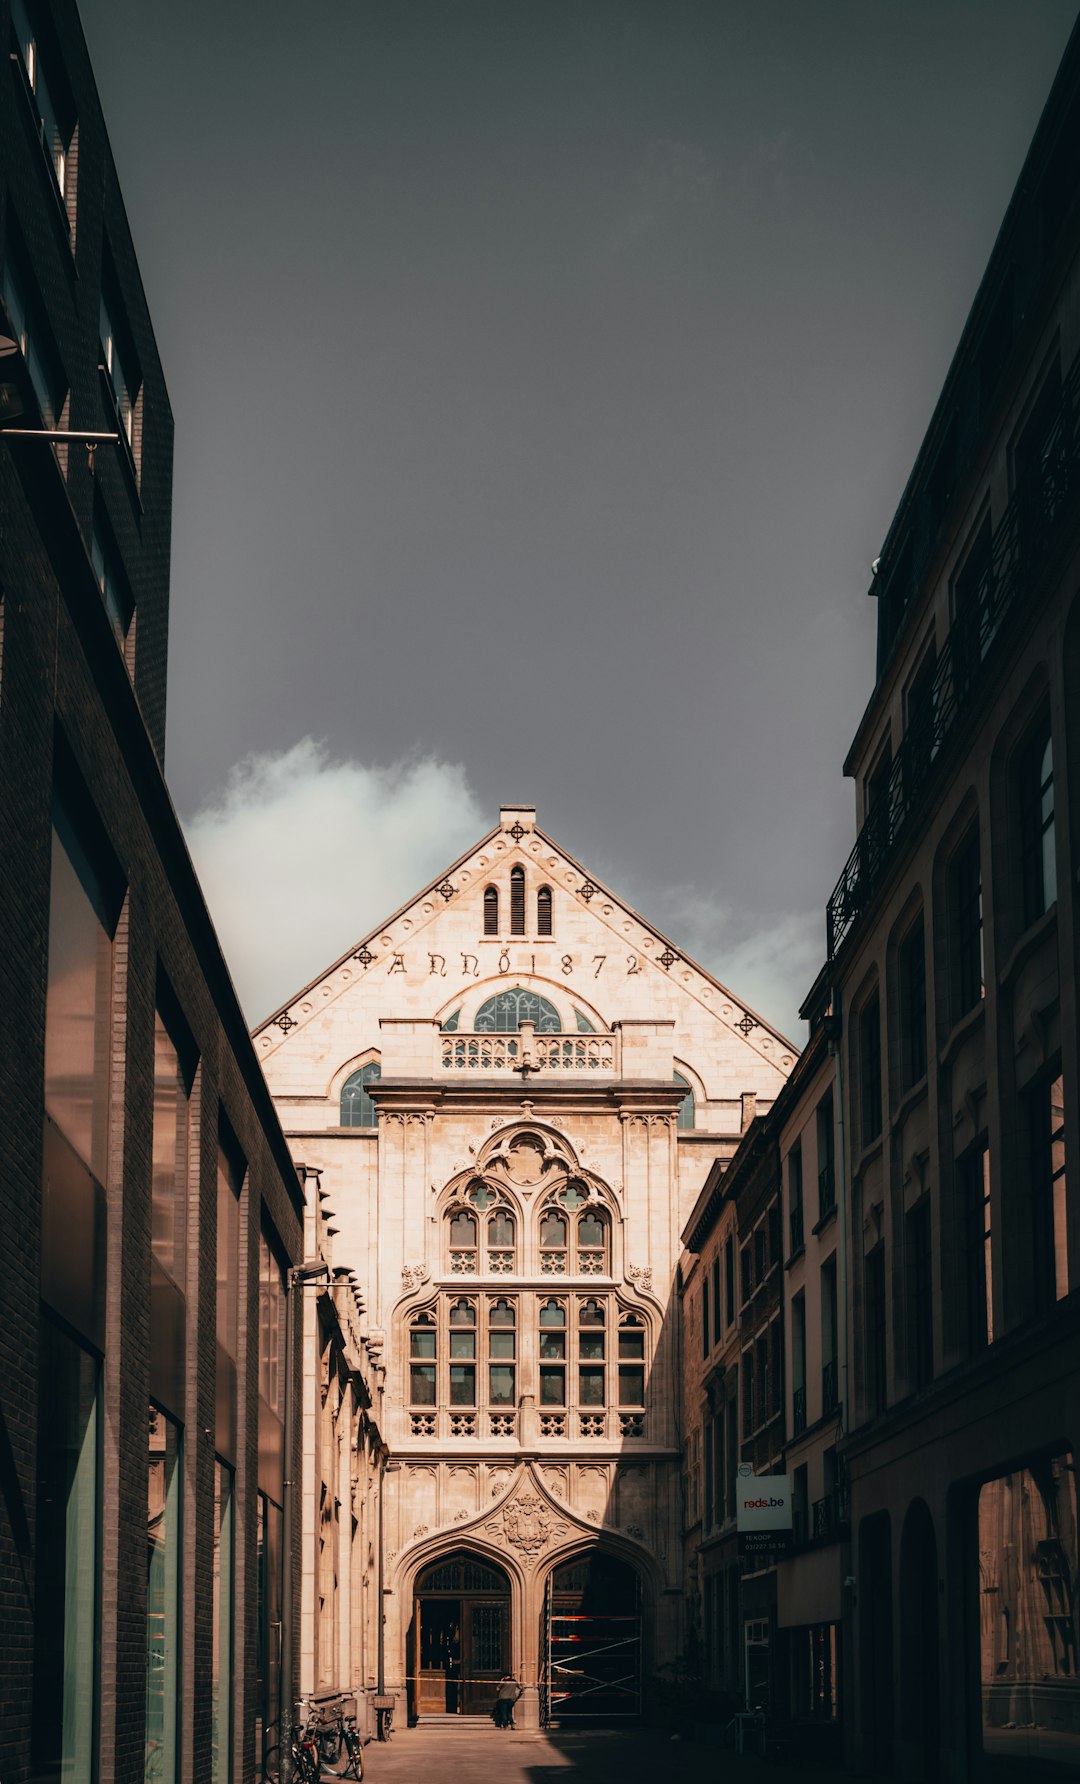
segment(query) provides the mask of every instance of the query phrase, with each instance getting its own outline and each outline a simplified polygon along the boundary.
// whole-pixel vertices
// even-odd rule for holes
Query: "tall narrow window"
[[[437,1358],[437,1324],[434,1314],[422,1313],[413,1317],[410,1328],[410,1405],[433,1408],[437,1403],[436,1382]]]
[[[566,1405],[566,1312],[563,1304],[555,1300],[549,1300],[541,1304],[539,1315],[540,1405],[560,1406]]]
[[[708,1276],[704,1275],[702,1280],[700,1301],[702,1354],[703,1359],[708,1359],[711,1343],[710,1296],[710,1284]]]
[[[880,1136],[882,1123],[881,1045],[880,1034],[880,1002],[876,991],[859,1014],[860,1129],[861,1142],[864,1147]]]
[[[91,553],[92,565],[105,607],[119,645],[123,647],[129,632],[134,611],[134,604],[129,585],[111,532],[102,512],[95,512],[92,534]]]
[[[887,1372],[885,1283],[885,1257],[884,1244],[880,1244],[867,1256],[865,1267],[866,1295],[867,1389],[869,1408],[873,1414],[886,1410]]]
[[[40,45],[32,27],[25,0],[12,0],[12,22],[19,48],[23,68],[37,115],[39,137],[60,198],[64,201],[64,215],[70,226],[71,212],[68,202],[68,151],[73,133],[73,120],[70,108],[61,101],[61,86],[48,76]]]
[[[693,1131],[696,1125],[695,1099],[693,1090],[687,1079],[678,1072],[674,1072],[674,1080],[676,1084],[684,1087],[685,1092],[678,1106],[677,1119],[677,1129],[682,1130]]]
[[[789,1209],[789,1253],[794,1256],[804,1249],[803,1174],[802,1143],[797,1141],[792,1145],[787,1162]]]
[[[818,1220],[824,1220],[836,1207],[835,1138],[833,1095],[830,1090],[816,1107],[816,1126],[818,1173]]]
[[[136,422],[137,406],[141,385],[141,376],[125,318],[115,293],[107,295],[104,288],[100,297],[99,328],[103,371],[107,388],[126,443],[134,455],[137,444]]]
[[[897,958],[899,1002],[901,1077],[902,1089],[906,1091],[925,1077],[927,1066],[927,1023],[924,919],[921,914],[900,942]]]
[[[514,1266],[516,1226],[513,1214],[507,1208],[499,1207],[488,1219],[486,1228],[488,1269],[492,1273],[512,1273]]]
[[[186,1310],[186,1236],[188,1108],[187,1085],[176,1046],[159,1011],[155,1013],[154,1098],[152,1137],[151,1254],[150,1273],[151,1320],[150,1325],[151,1387],[173,1411],[182,1411]]]
[[[349,1076],[342,1088],[340,1100],[340,1123],[342,1127],[374,1128],[377,1123],[376,1108],[368,1087],[381,1079],[381,1064],[377,1061],[370,1061]]]
[[[714,1346],[719,1343],[722,1335],[721,1286],[721,1267],[719,1250],[713,1257],[711,1278],[712,1322],[712,1342]]]
[[[449,1401],[451,1406],[471,1407],[476,1405],[476,1309],[474,1303],[466,1299],[460,1299],[451,1305],[449,1316],[450,1390]]]
[[[214,1480],[213,1619],[212,1671],[211,1784],[229,1784],[232,1775],[231,1752],[232,1717],[233,1654],[234,1527],[233,1470],[216,1460]]]
[[[218,1147],[217,1182],[216,1279],[216,1370],[217,1380],[216,1413],[217,1420],[216,1445],[218,1453],[235,1463],[237,1450],[237,1371],[239,1352],[240,1229],[239,1200],[245,1167],[231,1134],[223,1130]]]
[[[180,1540],[180,1433],[176,1424],[152,1404],[149,1410],[147,1542],[145,1778],[147,1782],[176,1779],[179,1752]]]
[[[566,1216],[550,1209],[542,1215],[540,1223],[540,1258],[541,1274],[566,1274],[568,1254],[567,1249],[568,1228]]]
[[[483,916],[484,934],[493,936],[499,933],[499,894],[497,888],[489,885],[484,891],[483,902]]]
[[[11,332],[22,354],[38,406],[43,426],[48,429],[57,428],[65,405],[67,386],[44,311],[33,284],[25,257],[13,239],[9,238],[5,246],[2,290]]]
[[[937,725],[936,654],[932,643],[911,683],[906,695],[906,720],[904,740],[904,803],[909,806],[921,785],[937,751]]]
[[[966,1276],[966,1306],[969,1349],[973,1354],[993,1342],[992,1239],[988,1148],[984,1144],[966,1155],[956,1165],[957,1192],[965,1230]]]
[[[1030,1141],[1030,1165],[1036,1299],[1045,1304],[1068,1295],[1068,1279],[1064,1083],[1062,1075],[1030,1092],[1027,1098]]]
[[[449,1218],[450,1269],[453,1274],[475,1274],[477,1270],[477,1246],[478,1232],[476,1215],[464,1210],[456,1210]]]
[[[579,1405],[584,1408],[605,1406],[605,1381],[606,1337],[604,1304],[594,1299],[581,1302],[578,1319]]]
[[[735,1253],[734,1240],[730,1237],[725,1241],[724,1252],[725,1299],[726,1323],[731,1326],[736,1317],[735,1290]]]
[[[537,933],[541,936],[552,936],[552,893],[549,887],[544,886],[540,888],[537,894]]]
[[[641,1320],[636,1314],[627,1314],[619,1321],[618,1346],[619,1405],[626,1407],[642,1407],[644,1403],[645,1369],[645,1331]]]
[[[983,995],[983,937],[982,896],[979,831],[976,827],[953,860],[949,878],[949,916],[951,1011],[954,1022],[976,1005]]]
[[[1020,842],[1023,914],[1025,927],[1033,922],[1054,904],[1056,897],[1055,825],[1053,759],[1048,718],[1021,754],[1019,769]]]
[[[806,1326],[805,1293],[800,1293],[792,1298],[791,1309],[792,1353],[792,1436],[798,1436],[806,1428],[807,1420],[806,1391]]]
[[[495,1408],[513,1407],[516,1402],[516,1312],[513,1302],[501,1297],[491,1304],[489,1312],[489,1405]]]
[[[607,1266],[607,1223],[603,1214],[595,1208],[588,1208],[581,1213],[578,1219],[576,1231],[577,1255],[577,1269],[579,1274],[605,1274]]]
[[[525,875],[523,867],[517,866],[510,871],[510,926],[512,935],[523,935],[525,931]]]
[[[33,1670],[30,1765],[33,1778],[90,1779],[94,1777],[94,1731],[96,1707],[95,1621],[99,1530],[99,1361],[45,1317],[40,1327],[34,1599]]]
[[[822,1399],[822,1417],[834,1411],[839,1403],[838,1352],[838,1309],[836,1256],[832,1255],[821,1267],[820,1281],[821,1313]]]
[[[906,1217],[906,1264],[908,1304],[909,1377],[914,1388],[923,1388],[931,1382],[934,1370],[933,1339],[932,1252],[931,1205],[929,1195],[925,1195]]]

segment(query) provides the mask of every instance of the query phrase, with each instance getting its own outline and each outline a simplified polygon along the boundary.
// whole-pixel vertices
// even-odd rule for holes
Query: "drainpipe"
[[[832,999],[833,1009],[824,1019],[828,1050],[834,1061],[834,1102],[837,1140],[836,1157],[839,1242],[838,1320],[837,1324],[840,1433],[845,1434],[847,1429],[848,1389],[848,1223],[846,1169],[846,1132],[842,1054],[842,1016],[836,1008],[837,994],[834,988]]]
[[[294,1622],[295,1616],[293,1526],[296,1486],[292,1471],[297,1439],[297,1402],[293,1384],[296,1356],[296,1308],[293,1291],[329,1278],[328,1266],[320,1261],[289,1267],[285,1276],[286,1302],[284,1427],[283,1437],[285,1460],[282,1497],[283,1557],[280,1686],[281,1697],[279,1734],[282,1782],[288,1784],[291,1773],[291,1743],[286,1736],[292,1720],[294,1663],[295,1659]]]

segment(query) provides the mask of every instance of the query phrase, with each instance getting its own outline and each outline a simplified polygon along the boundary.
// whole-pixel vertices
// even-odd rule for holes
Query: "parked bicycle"
[[[297,1705],[297,1718],[287,1731],[289,1765],[288,1776],[298,1784],[319,1784],[320,1770],[320,1757],[317,1726],[311,1712],[308,1700],[302,1698]],[[263,1762],[263,1777],[266,1784],[282,1784],[283,1772],[283,1752],[281,1743],[269,1745],[265,1752]]]
[[[344,1714],[342,1703],[323,1708],[323,1719],[318,1727],[317,1738],[321,1764],[324,1771],[334,1778],[351,1777],[359,1783],[364,1774],[363,1739],[359,1733],[355,1714]]]

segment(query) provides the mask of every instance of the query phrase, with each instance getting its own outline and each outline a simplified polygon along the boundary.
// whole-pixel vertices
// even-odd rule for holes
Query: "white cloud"
[[[801,1046],[806,1032],[797,1012],[824,960],[824,916],[821,910],[781,913],[754,924],[745,912],[739,912],[691,886],[671,887],[662,901],[667,912],[660,925],[695,958],[747,1004]]]
[[[248,755],[232,769],[225,787],[185,823],[187,839],[242,1005],[252,1023],[274,1009],[407,900],[490,828],[461,766],[417,756],[386,766],[332,760],[324,744],[307,736],[287,750]]]

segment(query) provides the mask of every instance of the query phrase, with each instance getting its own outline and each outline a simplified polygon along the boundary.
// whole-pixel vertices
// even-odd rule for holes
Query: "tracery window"
[[[511,1274],[515,1271],[517,1225],[514,1213],[495,1190],[481,1179],[476,1179],[469,1185],[464,1199],[467,1206],[452,1207],[446,1217],[450,1270],[452,1274],[476,1275],[481,1269],[493,1274]]]
[[[566,1372],[567,1338],[565,1304],[556,1300],[548,1300],[541,1303],[539,1312],[540,1406],[566,1406]]]
[[[552,924],[552,893],[549,887],[544,886],[539,889],[537,895],[537,935],[542,936],[549,936],[553,933]]]
[[[519,986],[496,994],[482,1004],[474,1019],[473,1030],[478,1033],[491,1032],[507,1033],[517,1032],[522,1021],[533,1022],[538,1033],[557,1033],[563,1031],[559,1011],[549,1001],[535,993]]]
[[[488,1400],[491,1407],[513,1407],[516,1402],[516,1304],[503,1296],[490,1304],[488,1318],[488,1375]]]
[[[577,1274],[604,1275],[609,1272],[608,1247],[610,1229],[606,1214],[589,1197],[585,1185],[572,1179],[542,1211],[539,1228],[540,1272],[547,1275]]]
[[[410,1403],[415,1406],[435,1406],[437,1402],[436,1394],[437,1378],[437,1324],[434,1314],[421,1312],[413,1318],[410,1328]]]
[[[484,912],[484,935],[497,935],[499,931],[499,896],[497,888],[490,886],[485,889],[483,902]]]
[[[369,1061],[348,1077],[342,1088],[340,1100],[340,1125],[344,1127],[375,1128],[377,1121],[375,1106],[367,1088],[370,1084],[379,1080],[381,1076],[381,1064],[377,1061]]]

